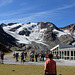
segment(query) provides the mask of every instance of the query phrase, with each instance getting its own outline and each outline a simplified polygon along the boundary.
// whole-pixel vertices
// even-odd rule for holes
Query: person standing
[[[21,64],[23,62],[24,65],[24,52],[22,52],[20,58],[21,56]]]
[[[30,62],[32,58],[32,53],[30,53]]]
[[[43,51],[42,56],[43,61],[44,61],[45,53]]]
[[[18,62],[19,53],[16,53],[15,56],[16,58],[16,62]]]
[[[0,64],[1,62],[1,50],[0,52]]]
[[[32,53],[32,56],[30,57],[32,57],[31,61],[34,62],[34,53]]]
[[[41,61],[41,52],[39,55],[39,61]]]
[[[0,60],[1,58],[1,50],[0,52]]]
[[[44,66],[46,67],[44,69],[45,75],[57,75],[56,68],[56,62],[51,58],[54,56],[50,53],[49,55],[48,53],[48,61],[47,59]]]
[[[14,51],[13,56],[15,59],[15,55],[16,55]]]
[[[4,58],[4,52],[2,50],[1,55],[1,63],[4,64],[3,62]]]
[[[35,57],[36,63],[37,61],[38,54],[36,52]]]
[[[26,62],[27,52],[24,53],[25,59]]]

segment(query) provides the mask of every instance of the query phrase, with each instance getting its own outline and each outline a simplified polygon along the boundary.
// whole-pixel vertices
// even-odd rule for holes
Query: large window
[[[64,52],[62,50],[62,56],[64,56]]]
[[[65,57],[66,55],[66,50],[64,53]]]
[[[69,56],[69,51],[67,51],[67,56]]]
[[[74,57],[75,55],[75,50],[74,52]]]
[[[73,56],[73,51],[71,51],[71,56]]]
[[[61,50],[60,52],[60,58],[61,56]]]

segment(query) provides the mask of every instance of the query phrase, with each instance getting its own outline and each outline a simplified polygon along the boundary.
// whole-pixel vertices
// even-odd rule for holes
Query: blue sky
[[[40,22],[50,22],[54,23],[57,27],[62,27],[75,23],[75,0],[0,0],[0,24],[3,23],[8,24],[6,23],[16,22],[20,23],[35,22],[33,23]]]

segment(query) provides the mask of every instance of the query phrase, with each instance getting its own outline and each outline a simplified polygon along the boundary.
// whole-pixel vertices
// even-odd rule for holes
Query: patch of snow
[[[69,30],[64,30],[64,32],[69,33]]]
[[[69,30],[64,30],[65,33],[70,34]]]
[[[54,29],[53,32],[58,32],[57,37],[60,37],[62,35],[68,35],[66,34],[68,33],[64,32]]]
[[[72,34],[75,35],[75,32]]]

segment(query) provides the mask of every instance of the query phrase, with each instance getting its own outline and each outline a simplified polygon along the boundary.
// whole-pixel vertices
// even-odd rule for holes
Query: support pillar
[[[61,60],[62,58],[62,50],[61,52]]]
[[[71,51],[69,51],[69,60],[71,60]]]
[[[74,49],[73,51],[73,61],[74,59]]]

